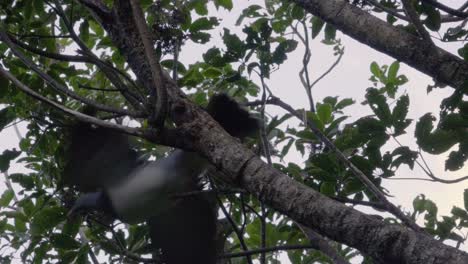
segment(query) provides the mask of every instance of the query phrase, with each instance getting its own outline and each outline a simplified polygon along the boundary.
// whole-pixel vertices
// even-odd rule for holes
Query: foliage
[[[86,218],[67,219],[67,210],[78,194],[63,185],[62,172],[65,163],[64,148],[67,143],[67,127],[73,122],[70,118],[22,93],[6,79],[0,78],[0,131],[18,121],[27,121],[27,130],[17,149],[5,150],[0,155],[0,172],[7,172],[13,162],[29,168],[29,172],[9,174],[10,183],[0,196],[0,254],[0,262],[8,263],[18,256],[24,263],[85,263],[94,255],[104,256],[109,262],[119,262],[124,255],[126,262],[136,262],[135,257],[151,253],[145,227],[138,225],[122,226],[99,214],[93,214]],[[303,49],[294,25],[303,23],[310,36],[309,42],[316,38],[338,51],[341,46],[337,30],[332,25],[306,13],[302,8],[286,1],[266,0],[262,5],[250,4],[243,9],[236,23],[243,31],[219,27],[222,18],[216,16],[216,10],[232,11],[234,3],[230,0],[162,1],[141,1],[154,34],[162,67],[176,74],[177,82],[197,104],[204,105],[213,93],[224,92],[243,102],[266,91],[259,80],[268,80],[290,55]],[[403,164],[413,170],[420,162],[423,152],[439,155],[449,152],[445,164],[446,170],[459,171],[466,167],[468,148],[468,105],[466,98],[468,83],[442,101],[440,113],[428,113],[413,121],[408,116],[412,98],[400,89],[409,80],[400,71],[399,62],[384,66],[374,61],[370,66],[370,79],[372,86],[367,89],[363,105],[368,106],[368,113],[350,120],[346,114],[347,108],[355,103],[354,99],[329,96],[314,104],[311,110],[297,109],[305,118],[299,121],[314,123],[375,185],[384,190],[383,179],[394,177]],[[352,199],[357,205],[362,201],[377,202],[375,198],[353,174],[309,128],[303,125],[293,125],[291,112],[266,118],[265,133],[272,151],[273,166],[298,181],[330,197]],[[19,0],[0,2],[1,28],[30,48],[52,54],[72,52],[76,47],[62,18],[57,13],[55,1]],[[307,239],[290,219],[271,209],[262,210],[264,205],[247,193],[222,195],[234,222],[238,223],[248,248],[308,244]],[[116,89],[100,68],[92,64],[57,60],[23,50],[26,56],[58,82],[84,97],[119,108],[129,108],[128,102],[111,90]],[[86,8],[69,0],[62,0],[61,5],[83,43],[103,60],[131,76],[128,64],[113,44],[109,36]],[[414,199],[412,217],[424,216],[424,228],[437,239],[463,243],[465,238],[459,234],[468,227],[468,190],[464,192],[465,208],[453,207],[450,216],[439,217],[436,204],[421,194]],[[0,43],[1,64],[30,88],[77,111],[82,106],[79,102],[53,90],[14,55],[4,43]],[[179,61],[176,54],[189,45],[206,44],[219,32],[223,41],[205,51],[201,61],[188,65]],[[441,16],[439,9],[416,0],[416,10],[429,30],[440,32]],[[292,263],[332,263],[327,256],[316,250],[291,250],[286,253]],[[411,124],[416,126],[414,137],[418,148],[402,145],[388,149],[388,142],[408,133]],[[445,41],[465,39],[468,33],[463,23],[442,32]],[[142,151],[157,157],[164,155],[168,148],[156,147],[142,140],[134,139]],[[360,253],[344,245],[333,243],[338,253],[348,260]],[[226,249],[237,252],[240,248],[239,239],[233,232],[226,241]],[[288,154],[299,152],[305,163],[288,162]],[[266,254],[267,263],[280,263],[277,252]],[[460,56],[468,61],[468,47],[467,43],[458,50]],[[379,1],[387,8],[398,8],[397,1]],[[262,154],[262,147],[257,139],[249,143]],[[369,8],[365,1],[351,1],[360,8]],[[396,24],[397,18],[388,14],[387,21]],[[128,76],[126,84],[139,86]],[[266,244],[262,245],[262,232],[266,233]],[[386,221],[397,221],[389,216]],[[235,260],[243,264],[244,258]],[[255,109],[261,114],[261,106]],[[130,120],[141,124],[141,120]]]

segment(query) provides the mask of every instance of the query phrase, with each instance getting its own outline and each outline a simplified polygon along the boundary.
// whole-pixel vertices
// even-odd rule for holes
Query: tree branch
[[[166,116],[168,106],[167,101],[167,91],[165,86],[162,80],[162,70],[159,64],[156,60],[156,55],[153,48],[153,44],[152,38],[147,26],[143,12],[139,4],[139,0],[130,0],[133,17],[135,21],[136,27],[143,44],[146,58],[149,63],[150,68],[155,89],[155,93],[150,93],[154,98],[152,103],[155,103],[154,107],[155,113],[150,116],[150,121],[154,122],[157,127],[163,127]]]
[[[460,58],[442,49],[432,47],[423,40],[405,31],[395,27],[387,23],[359,8],[350,4],[343,0],[330,0],[326,1],[316,0],[289,0],[301,6],[307,11],[319,17],[323,20],[333,25],[344,33],[357,40],[371,47],[411,66],[435,79],[437,81],[451,86],[455,88],[461,87],[468,78],[468,62],[464,61]]]
[[[431,38],[429,34],[424,27],[419,18],[419,15],[414,8],[412,2],[412,0],[401,0],[402,3],[404,8],[405,12],[410,19],[412,23],[423,40],[427,41],[428,44],[434,45]]]
[[[464,9],[460,10],[454,9],[435,0],[420,0],[423,2],[427,3],[432,6],[437,8],[447,13],[448,14],[465,19],[466,18],[468,18],[468,13],[461,11]]]
[[[330,242],[319,234],[312,230],[312,229],[297,223],[296,224],[306,237],[314,248],[322,252],[327,256],[336,264],[349,264],[349,262],[344,259],[330,243]]]

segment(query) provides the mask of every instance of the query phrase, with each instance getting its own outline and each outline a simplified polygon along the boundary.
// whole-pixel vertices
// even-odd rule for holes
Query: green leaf
[[[203,44],[208,42],[210,40],[211,36],[209,33],[201,32],[197,31],[199,32],[194,32],[189,35],[190,39],[194,42],[199,44]]]
[[[334,182],[323,182],[320,186],[320,192],[325,195],[329,196],[333,196],[335,193],[335,189],[336,183]]]
[[[60,249],[70,250],[79,248],[82,244],[80,243],[68,235],[66,234],[53,234],[50,236],[50,240],[52,244],[55,248]]]
[[[468,44],[465,44],[462,48],[458,49],[458,54],[466,61],[468,61]]]
[[[467,210],[468,212],[468,189],[465,189],[463,194],[464,206],[465,210]]]
[[[416,140],[417,138],[417,143],[423,150],[432,154],[439,154],[444,152],[450,149],[451,147],[459,142],[458,135],[456,131],[451,130],[437,129],[432,132],[433,126],[433,122],[435,119],[429,112],[419,119],[416,125],[415,134]]]
[[[451,211],[451,213],[459,218],[463,219],[468,220],[468,212],[465,210],[456,206],[454,206]]]
[[[34,182],[34,177],[32,174],[28,175],[21,173],[12,173],[14,174],[10,174],[9,177],[10,178],[12,182],[17,183],[27,190],[29,190],[33,189],[35,185]]]
[[[240,59],[244,57],[246,49],[244,42],[240,40],[240,39],[237,35],[233,34],[231,34],[229,29],[224,29],[223,40],[227,48],[227,55],[234,59]]]
[[[0,207],[4,207],[8,206],[11,201],[14,197],[14,191],[10,189],[6,189],[8,190],[5,190],[0,198]]]
[[[193,2],[192,1],[194,9],[197,14],[201,16],[204,16],[208,14],[207,3],[207,1],[205,0],[198,0]]]
[[[30,230],[33,235],[41,235],[45,232],[53,228],[62,221],[64,220],[64,215],[63,208],[59,207],[48,207],[44,208],[37,213],[32,220]]]
[[[294,4],[292,9],[291,12],[291,17],[295,19],[300,20],[304,18],[304,9],[301,7],[295,4]]]
[[[327,23],[325,27],[325,41],[331,41],[335,40],[336,36],[336,29],[332,24],[328,23]]]
[[[318,17],[316,16],[315,15],[312,19],[312,38],[314,39],[318,36],[322,29],[325,23],[325,22]]]
[[[87,20],[83,20],[85,21],[81,23],[79,28],[80,34],[80,38],[84,41],[82,42],[88,43],[89,39],[89,24]]]
[[[435,8],[429,5],[423,4],[424,13],[428,14],[427,15],[427,17],[424,21],[424,23],[429,29],[433,31],[437,31],[440,29],[441,25],[441,15],[439,11]]]
[[[15,111],[13,107],[6,107],[0,110],[0,130],[1,132],[4,128],[4,127],[13,122],[16,118]],[[5,85],[4,87],[3,85],[1,89],[6,89]]]
[[[164,60],[160,62],[162,66],[163,66],[169,70],[173,70],[174,68],[174,60],[172,59],[167,59],[169,60]],[[186,66],[179,61],[177,61],[177,72],[181,74],[185,74],[187,70],[185,67]]]
[[[323,124],[328,124],[332,119],[332,107],[330,104],[324,103],[326,104],[319,104],[316,110],[317,110],[317,114],[318,118],[322,121]]]
[[[191,33],[203,30],[208,30],[212,29],[219,24],[218,19],[214,17],[206,18],[208,17],[203,17],[196,20],[190,25],[189,30]]]
[[[233,6],[232,0],[215,0],[214,2],[216,7],[219,7],[220,6],[230,11],[232,10]]]
[[[382,80],[383,74],[383,73],[379,66],[376,62],[372,62],[370,66],[370,70],[372,74],[380,80]]]
[[[334,106],[335,111],[336,110],[340,110],[355,103],[356,102],[352,99],[350,98],[346,98],[341,100]]]
[[[15,149],[11,150],[5,150],[0,156],[0,171],[3,172],[7,171],[9,169],[10,163],[10,162],[18,157],[21,153],[21,152]]]
[[[397,80],[397,75],[400,65],[398,61],[394,61],[390,66],[388,70],[388,80],[390,81]]]
[[[386,99],[378,90],[373,88],[369,88],[367,91],[366,96],[367,101],[372,110],[383,123],[387,127],[392,125],[393,124],[392,119],[392,115],[389,107],[386,101]]]
[[[217,68],[211,67],[202,72],[203,75],[207,78],[216,78],[222,75],[223,74],[222,71]]]
[[[392,115],[393,125],[395,129],[394,134],[396,136],[403,134],[405,129],[408,127],[411,122],[411,120],[406,119],[407,113],[408,115],[409,103],[409,97],[408,95],[404,95],[399,98],[394,109],[393,110]]]

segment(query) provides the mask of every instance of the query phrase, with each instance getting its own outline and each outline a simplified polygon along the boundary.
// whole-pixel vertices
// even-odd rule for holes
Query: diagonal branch
[[[61,61],[74,62],[79,62],[90,63],[93,61],[92,60],[85,56],[77,55],[67,55],[56,53],[44,51],[40,49],[36,48],[24,43],[24,42],[20,41],[14,37],[9,33],[7,33],[10,40],[15,44],[23,49],[38,55],[49,58]]]
[[[413,1],[411,0],[401,0],[402,3],[404,8],[405,12],[410,19],[412,23],[423,40],[427,41],[428,44],[434,45],[430,36],[428,32],[427,32],[419,18],[419,14],[416,11],[413,6]]]
[[[462,18],[468,18],[468,13],[461,11],[464,9],[460,10],[454,9],[435,0],[420,0],[423,2],[427,3],[432,6],[437,8],[451,15]],[[464,4],[466,5],[468,2]]]
[[[156,55],[153,48],[153,44],[152,38],[147,26],[143,12],[139,4],[139,0],[130,0],[133,16],[138,32],[143,44],[146,58],[149,63],[150,68],[153,81],[154,82],[155,92],[154,94],[150,94],[156,99],[151,103],[155,103],[155,113],[149,117],[153,121],[156,127],[162,127],[167,113],[167,91],[165,86],[162,80],[162,70],[160,64],[156,60]]]

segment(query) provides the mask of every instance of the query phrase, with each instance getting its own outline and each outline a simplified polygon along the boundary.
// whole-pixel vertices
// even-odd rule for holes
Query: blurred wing
[[[159,249],[163,262],[168,264],[191,263],[215,264],[217,255],[216,238],[216,215],[212,205],[208,199],[202,195],[195,195],[178,200],[175,206],[168,210],[151,218],[148,222],[150,230],[150,237],[154,248]]]
[[[124,180],[137,165],[137,154],[131,147],[127,136],[105,128],[93,128],[90,124],[78,123],[71,129],[70,142],[66,152],[67,164],[64,171],[64,180],[66,184],[73,185],[77,187],[80,191],[94,191],[99,188],[106,188]]]

